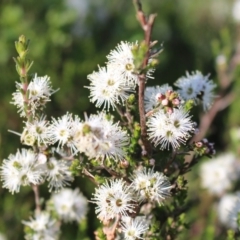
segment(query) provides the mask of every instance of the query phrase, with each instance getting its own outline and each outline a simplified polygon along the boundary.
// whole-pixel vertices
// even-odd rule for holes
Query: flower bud
[[[120,164],[121,168],[125,168],[123,169],[128,168],[129,164],[130,163],[126,160],[122,160],[121,162],[120,160]]]

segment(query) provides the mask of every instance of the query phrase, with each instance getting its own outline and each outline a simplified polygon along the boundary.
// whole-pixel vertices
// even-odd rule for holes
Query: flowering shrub
[[[161,51],[156,41],[150,40],[155,15],[145,16],[142,10],[140,2],[136,0],[137,18],[144,32],[144,41],[130,43],[122,41],[107,56],[106,66],[88,75],[90,95],[90,101],[102,110],[95,114],[87,115],[83,119],[68,112],[60,117],[45,115],[45,106],[58,91],[53,88],[49,77],[29,74],[32,63],[27,57],[30,42],[22,35],[16,43],[17,56],[15,62],[20,81],[16,83],[16,90],[13,94],[12,104],[16,105],[18,112],[23,119],[24,126],[21,133],[14,133],[20,136],[20,140],[24,147],[4,160],[1,169],[3,187],[8,189],[12,194],[18,193],[23,186],[31,186],[35,195],[35,212],[29,221],[24,220],[26,239],[59,239],[61,224],[74,221],[79,223],[85,219],[88,209],[94,206],[97,217],[102,224],[95,232],[96,239],[174,239],[187,224],[185,220],[185,203],[187,195],[187,182],[184,176],[196,163],[199,156],[212,156],[215,152],[212,144],[205,139],[194,140],[198,134],[198,127],[192,118],[191,109],[200,104],[205,112],[211,109],[215,96],[214,92],[216,85],[208,76],[196,71],[179,78],[172,87],[167,84],[159,86],[155,84],[154,74]],[[93,182],[96,187],[91,199],[87,201],[78,188],[72,190],[69,185],[80,175]],[[49,192],[53,192],[49,200],[41,199],[39,187],[47,182]],[[113,110],[119,115],[112,115]],[[148,87],[149,82],[155,86]]]

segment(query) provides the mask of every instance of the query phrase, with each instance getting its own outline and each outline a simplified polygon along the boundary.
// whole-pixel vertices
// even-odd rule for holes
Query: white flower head
[[[115,70],[115,71],[119,72],[123,79],[125,79],[127,85],[131,85],[135,86],[138,82],[138,77],[136,73],[136,68],[134,64],[134,59],[132,51],[133,46],[138,46],[138,43],[133,43],[125,42],[121,41],[117,46],[116,49],[112,50],[108,56],[107,55],[108,62]],[[151,74],[152,74],[153,70],[149,70],[146,74],[147,78],[153,78]]]
[[[173,113],[167,113],[163,110],[160,110],[151,116],[147,122],[149,139],[156,145],[154,146],[160,145],[160,148],[163,149],[169,148],[170,145],[175,149],[180,147],[180,143],[185,144],[186,140],[190,137],[194,130],[194,124],[191,119],[188,113],[182,108],[177,109],[173,108]]]
[[[66,161],[62,160],[58,160],[54,157],[51,157],[45,166],[45,174],[47,178],[47,181],[49,181],[49,185],[48,185],[50,193],[54,188],[56,192],[63,188],[64,187],[70,185],[70,182],[74,181],[68,165]]]
[[[90,115],[90,117],[86,119],[82,126],[83,130],[83,134],[79,139],[78,146],[78,150],[85,153],[89,158],[103,159],[108,158],[112,158],[117,161],[122,159],[126,156],[126,152],[122,149],[127,146],[129,142],[129,139],[126,131],[123,131],[118,125],[118,123],[114,123],[111,119],[107,119],[105,113],[100,113],[96,115]]]
[[[51,141],[54,143],[58,142],[58,148],[63,147],[68,141],[71,135],[72,116],[71,114],[67,113],[60,118],[56,119],[52,118],[52,122],[50,128],[51,137]]]
[[[27,120],[26,125],[23,132],[21,136],[21,140],[23,144],[29,145],[32,146],[36,141],[37,143],[37,145],[40,146],[44,144],[46,146],[51,144],[52,143],[50,137],[50,130],[49,123],[46,119],[45,121],[45,116],[42,116],[39,120],[37,119],[33,120],[32,122],[28,121]]]
[[[7,240],[6,236],[2,233],[0,231],[0,240]]]
[[[223,194],[226,190],[228,190],[232,187],[233,181],[237,180],[238,177],[240,172],[240,163],[237,161],[235,156],[231,153],[227,153],[207,161],[202,164],[200,170],[201,183],[202,187],[207,189],[211,194],[215,195],[219,195]]]
[[[41,110],[45,107],[46,103],[50,101],[51,96],[55,91],[52,89],[50,81],[48,76],[40,77],[38,77],[36,73],[34,77],[27,87],[27,97],[26,102],[29,108],[28,111],[29,111],[34,115],[37,110]],[[24,98],[21,92],[24,88],[24,85],[21,83],[16,83],[17,88],[17,92],[13,93],[13,100],[12,104],[16,105],[21,116],[25,117],[26,115],[24,103]]]
[[[124,235],[124,239],[129,240],[145,239],[144,238],[143,236],[145,232],[146,233],[149,227],[149,225],[147,221],[146,222],[144,217],[137,217],[133,219],[128,217],[125,217],[124,220],[121,225],[122,228],[121,229]]]
[[[138,200],[139,201],[145,201],[156,202],[160,204],[167,198],[171,195],[170,192],[172,188],[172,187],[167,177],[162,173],[158,172],[154,172],[154,171],[155,170],[151,169],[142,168],[134,172],[134,174],[131,179],[132,179],[132,182],[131,187],[134,192],[137,192]]]
[[[73,190],[68,188],[64,188],[60,192],[52,194],[51,200],[53,204],[55,210],[58,215],[62,220],[67,222],[70,221],[79,221],[85,218],[87,211],[87,201],[85,197],[80,193],[79,189],[77,189]]]
[[[9,189],[10,193],[19,192],[21,184],[23,186],[34,184],[36,185],[39,184],[43,181],[43,176],[44,174],[41,168],[41,164],[38,162],[36,154],[30,150],[24,149],[20,151],[19,149],[15,155],[11,154],[8,159],[3,160],[3,164],[1,167],[1,178],[3,182],[3,187]]]
[[[14,96],[12,97],[13,101],[9,103],[12,103],[10,104],[16,105],[16,106],[18,109],[18,113],[20,113],[21,118],[26,116],[24,105],[24,98],[22,93],[21,92],[22,88],[23,89],[22,83],[20,83],[16,82],[16,86],[17,90],[12,95]]]
[[[31,233],[30,231],[25,235],[25,239],[30,240],[40,239],[47,240],[54,240],[58,239],[60,232],[60,226],[55,220],[51,218],[48,212],[42,212],[38,214],[35,214],[35,220],[34,218],[30,218],[30,221],[22,221],[22,223],[32,229]]]
[[[238,228],[237,220],[238,216],[239,213],[240,215],[240,193],[238,192],[234,194],[227,194],[225,195],[221,198],[217,209],[219,221],[228,228],[230,228],[234,230],[237,230]]]
[[[29,96],[29,100],[32,102],[38,102],[38,104],[42,105],[46,103],[48,101],[50,101],[50,97],[54,91],[51,86],[50,79],[47,75],[43,77],[38,77],[36,73],[32,81],[29,83],[28,88]]]
[[[120,215],[124,216],[128,216],[129,213],[133,213],[134,211],[134,198],[131,191],[130,187],[126,185],[124,181],[120,179],[121,180],[111,180],[102,185],[98,188],[96,190],[92,199],[93,203],[97,204],[96,211],[96,213],[98,217],[101,221],[112,219]]]
[[[147,112],[155,108],[159,103],[157,98],[158,94],[165,94],[167,90],[172,90],[172,87],[167,84],[165,84],[161,86],[155,86],[147,87],[145,91],[144,101],[145,105],[145,111]]]
[[[235,0],[233,4],[232,12],[232,16],[234,20],[238,23],[240,23],[240,14],[239,16],[240,8],[240,0]]]
[[[103,108],[109,110],[110,107],[115,108],[117,103],[118,104],[124,104],[126,99],[128,98],[130,93],[134,91],[133,87],[129,86],[131,85],[126,85],[125,80],[119,73],[119,72],[109,65],[106,67],[99,67],[99,71],[97,72],[93,72],[92,74],[88,75],[88,79],[90,80],[90,87],[88,87],[90,90],[90,98],[92,102],[96,102],[96,106],[99,107],[103,106]]]
[[[83,124],[78,116],[72,116],[72,114],[67,113],[60,118],[56,119],[52,118],[52,123],[50,127],[50,138],[53,143],[59,142],[58,143],[58,147],[57,149],[59,152],[60,148],[66,147],[69,148],[72,154],[74,155],[79,152],[77,146],[83,134],[82,130],[83,126],[82,127]]]
[[[205,76],[203,76],[201,72],[197,71],[194,73],[193,71],[192,75],[187,72],[186,77],[182,77],[176,81],[175,85],[179,88],[179,93],[181,97],[185,100],[189,100],[190,99],[194,100],[195,104],[197,104],[200,102],[202,103],[204,111],[208,110],[211,107],[214,97],[213,91],[216,86],[216,84],[214,84],[212,80],[209,80],[209,75]]]

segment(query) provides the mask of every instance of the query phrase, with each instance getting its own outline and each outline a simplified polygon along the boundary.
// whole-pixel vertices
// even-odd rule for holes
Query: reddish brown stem
[[[146,73],[139,75],[139,84],[138,95],[139,113],[140,117],[141,133],[141,138],[144,149],[149,156],[151,155],[152,149],[151,145],[147,137],[146,119],[144,105],[144,96],[146,77]],[[149,48],[150,50],[150,44],[151,36],[154,20],[156,16],[155,14],[151,14],[148,19],[143,13],[141,4],[139,0],[134,0],[136,7],[137,14],[137,18],[144,32],[144,40],[147,47],[148,51],[147,51],[142,64],[142,69],[145,69],[148,64],[149,60],[150,53]]]

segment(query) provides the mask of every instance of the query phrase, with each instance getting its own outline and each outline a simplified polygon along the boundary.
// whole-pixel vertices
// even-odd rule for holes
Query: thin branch
[[[221,111],[226,108],[232,103],[234,99],[234,94],[232,93],[230,93],[224,97],[220,98],[217,99],[214,103],[211,109],[202,116],[201,119],[199,127],[199,133],[195,135],[191,141],[192,142],[196,142],[202,139],[203,139],[207,132],[210,127],[211,124],[218,112]]]
[[[105,227],[104,226],[103,231],[106,236],[106,239],[109,240],[114,240],[116,237],[116,230],[119,223],[120,217],[119,215],[118,215],[113,224],[109,227]]]
[[[156,16],[155,14],[151,14],[148,18],[146,17],[142,10],[142,6],[140,0],[134,0],[135,6],[136,6],[137,18],[144,32],[144,40],[147,47],[148,51],[147,51],[142,64],[142,69],[146,68],[147,64],[148,65],[150,53],[149,48],[150,50],[150,43],[152,30],[154,22]],[[138,93],[139,113],[140,117],[141,133],[141,137],[144,148],[148,155],[151,155],[152,149],[152,147],[147,137],[146,120],[144,105],[144,95],[146,78],[146,74],[142,74],[140,75],[139,76],[139,86]]]
[[[116,109],[118,113],[124,122],[126,122],[126,123],[131,131],[133,131],[132,123],[132,119],[130,114],[129,113],[127,109],[126,112],[123,112],[118,104],[117,106],[116,104]],[[127,122],[124,120],[127,119]]]
[[[39,214],[41,211],[40,195],[39,192],[39,185],[36,185],[32,184],[32,188],[34,193],[35,200],[35,204],[36,210],[35,208],[36,214]]]
[[[99,185],[96,181],[94,176],[85,168],[84,168],[82,172],[86,177],[88,177],[91,181],[92,182],[97,186]]]

